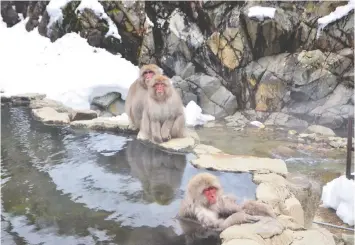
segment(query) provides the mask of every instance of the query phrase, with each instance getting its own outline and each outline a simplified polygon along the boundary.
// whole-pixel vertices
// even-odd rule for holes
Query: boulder
[[[70,116],[71,120],[71,121],[86,120],[90,120],[96,118],[98,116],[96,111],[90,110],[79,110],[77,111],[73,111]]]
[[[42,107],[44,108],[34,109],[32,110],[32,114],[36,120],[42,121],[43,123],[48,124],[60,125],[69,124],[70,122],[69,116],[68,113],[60,113],[55,110],[55,109],[48,107]]]
[[[321,188],[320,184],[304,175],[296,173],[289,173],[287,176],[287,186],[299,201],[301,203],[304,213],[304,227],[308,229],[312,226],[312,222],[314,218],[320,203],[321,193]]]
[[[282,126],[292,128],[304,128],[308,126],[308,123],[305,121],[289,115],[281,112],[274,112],[270,114],[270,115],[264,123],[266,125],[271,125]]]
[[[309,132],[319,134],[325,136],[335,136],[335,134],[333,130],[329,128],[325,127],[321,125],[312,125],[307,128],[308,133]]]
[[[194,84],[200,89],[199,98],[201,107],[204,113],[210,114],[218,118],[233,114],[238,108],[238,104],[235,96],[224,87],[221,82],[218,78],[201,74],[196,74],[186,79],[187,82]]]
[[[70,113],[74,110],[69,107],[66,106],[62,103],[51,99],[45,98],[43,99],[36,99],[31,101],[29,107],[32,109],[37,109],[45,107],[49,107],[52,108],[58,112],[61,112]]]

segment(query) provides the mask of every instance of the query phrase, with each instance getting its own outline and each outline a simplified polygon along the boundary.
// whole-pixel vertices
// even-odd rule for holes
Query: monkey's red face
[[[143,75],[144,79],[151,79],[155,74],[153,71],[149,70],[148,70],[144,72]]]
[[[154,88],[157,94],[163,94],[165,89],[165,84],[161,83],[156,83],[154,86]]]
[[[205,189],[204,188],[203,193],[207,199],[210,205],[211,204],[215,204],[217,201],[217,188],[213,187],[209,187]]]

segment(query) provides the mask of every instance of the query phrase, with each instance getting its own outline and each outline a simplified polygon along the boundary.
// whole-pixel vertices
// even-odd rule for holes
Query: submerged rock
[[[51,124],[58,125],[68,124],[70,122],[69,115],[66,113],[60,113],[58,112],[54,109],[49,107],[42,107],[44,108],[34,109],[32,111],[32,115],[33,113],[34,118],[47,124]]]

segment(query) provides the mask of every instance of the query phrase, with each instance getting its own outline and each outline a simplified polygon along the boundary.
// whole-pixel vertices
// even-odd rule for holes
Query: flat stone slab
[[[70,122],[69,115],[66,113],[60,113],[55,110],[55,109],[48,107],[42,107],[44,108],[34,109],[32,110],[32,114],[35,119],[41,121],[46,124],[62,125],[71,123]]]
[[[63,112],[72,113],[74,110],[60,102],[50,99],[46,98],[42,98],[44,99],[36,99],[31,101],[29,107],[32,109],[37,109],[45,107],[50,107],[54,109],[58,112]]]
[[[128,120],[125,119],[127,118],[113,117],[99,117],[91,120],[87,120],[73,121],[69,124],[74,128],[82,128],[96,130],[121,131],[123,131],[136,132],[129,128],[129,124]]]
[[[187,152],[192,150],[196,143],[195,144],[195,139],[191,137],[187,137],[185,138],[178,138],[172,139],[166,142],[159,144],[159,146],[165,149],[171,150],[179,152]]]
[[[204,168],[223,171],[238,172],[257,172],[266,173],[270,172],[279,174],[284,176],[288,173],[287,168],[285,163],[282,159],[260,158],[251,156],[247,156],[231,155],[223,153],[216,153],[214,154],[204,154],[198,155],[198,159],[192,160],[191,163],[196,167],[200,168]]]

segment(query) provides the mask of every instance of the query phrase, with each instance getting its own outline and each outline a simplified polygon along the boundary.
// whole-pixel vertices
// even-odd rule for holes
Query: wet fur
[[[140,69],[138,78],[130,87],[126,98],[125,105],[125,111],[128,116],[130,123],[130,127],[137,129],[139,129],[141,123],[142,115],[144,108],[144,100],[147,93],[147,85],[150,80],[146,81],[143,76],[144,72],[149,70],[153,71],[157,76],[163,73],[162,69],[157,66],[158,65],[152,64],[144,65]]]
[[[250,200],[245,202],[241,205],[237,205],[235,196],[223,194],[223,190],[217,177],[208,173],[202,173],[196,175],[189,181],[184,199],[181,203],[178,216],[183,218],[192,219],[198,221],[201,225],[217,229],[224,229],[232,225],[238,224],[255,222],[259,220],[258,216],[268,216],[275,217],[275,215],[270,207],[265,204],[255,201]],[[203,190],[209,187],[215,187],[217,190],[217,200],[216,204],[209,205],[207,198],[203,194]]]
[[[185,119],[183,103],[179,95],[171,83],[168,77],[161,75],[155,75],[150,81],[148,85],[148,95],[146,96],[140,130],[141,130],[140,134],[142,134],[151,141],[157,143],[162,143],[163,141],[167,141],[172,138],[181,138],[185,136]],[[160,96],[156,93],[154,86],[157,82],[165,84],[164,94]]]

